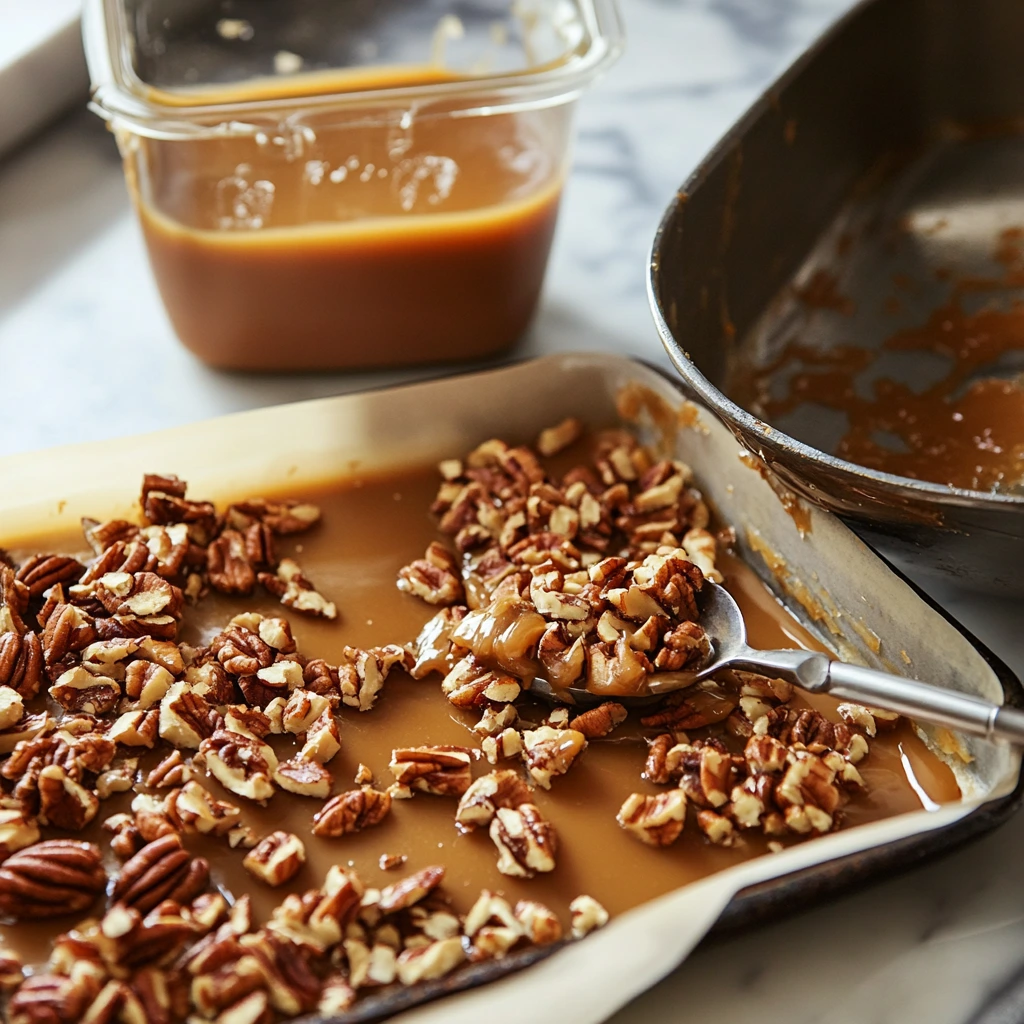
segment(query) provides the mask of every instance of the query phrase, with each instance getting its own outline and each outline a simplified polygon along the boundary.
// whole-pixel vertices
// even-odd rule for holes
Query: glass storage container
[[[537,303],[568,165],[573,109],[582,89],[622,50],[622,29],[612,0],[85,0],[83,26],[93,89],[92,106],[115,131],[159,290],[180,339],[202,360],[217,367],[270,370],[376,367],[481,357],[506,349],[524,332]]]

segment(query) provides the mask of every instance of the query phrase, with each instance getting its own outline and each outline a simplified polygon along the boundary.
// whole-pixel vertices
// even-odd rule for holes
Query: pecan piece
[[[159,710],[159,736],[178,748],[198,749],[203,741],[213,735],[219,724],[220,717],[208,701],[192,689],[187,682],[181,681],[171,686],[161,700]]]
[[[580,733],[588,740],[604,737],[611,733],[616,727],[624,722],[628,714],[626,708],[618,702],[607,701],[576,716],[571,722],[571,728]]]
[[[393,668],[404,667],[411,658],[404,649],[396,645],[386,645],[365,650],[348,646],[343,651],[346,661],[338,666],[338,686],[343,703],[363,711],[369,710],[374,704],[383,684]]]
[[[369,786],[363,786],[358,789],[339,794],[326,802],[314,816],[312,830],[315,835],[327,837],[336,837],[379,824],[390,813],[392,798],[388,793],[378,791]]]
[[[542,726],[537,729],[524,731],[522,735],[523,747],[523,760],[532,778],[545,789],[550,788],[551,780],[554,776],[564,774],[587,745],[587,741],[583,734],[573,729],[557,729],[546,726]]]
[[[16,992],[11,996],[7,1006],[7,1015],[11,1024],[79,1024],[99,991],[100,983],[91,974],[85,973],[69,976],[47,973],[40,973],[28,977]]]
[[[15,853],[0,865],[0,913],[16,920],[27,920],[75,914],[88,909],[104,890],[106,881],[99,848],[93,844],[74,840],[60,839],[40,842]]]
[[[190,537],[196,544],[207,545],[215,534],[218,526],[216,511],[212,503],[190,501],[185,498],[186,484],[177,477],[147,474],[144,478],[141,501],[144,516],[150,524],[161,525],[172,523],[188,523]]]
[[[273,780],[282,789],[295,794],[323,799],[329,796],[333,781],[331,773],[317,761],[296,756],[277,765],[273,773]]]
[[[321,514],[319,508],[312,503],[289,499],[268,500],[257,498],[231,504],[227,511],[227,520],[236,530],[244,530],[257,523],[265,525],[276,535],[290,535],[307,530],[318,522]]]
[[[622,827],[646,844],[659,847],[671,845],[680,835],[684,825],[687,801],[686,794],[679,788],[652,796],[634,793],[627,798],[617,814],[617,820]]]
[[[439,745],[414,748],[401,748],[393,750],[389,767],[398,784],[436,795],[461,797],[469,787],[472,779],[470,767],[472,754],[468,748],[449,745]]]
[[[442,977],[449,973],[465,961],[466,955],[459,937],[455,936],[432,942],[426,945],[406,949],[397,957],[397,977],[402,984],[408,986]]]
[[[514,808],[531,801],[531,791],[516,771],[506,769],[489,773],[476,779],[461,797],[456,813],[456,824],[461,830],[471,831],[480,826],[489,825],[499,808]]]
[[[861,728],[869,737],[874,738],[879,731],[889,731],[897,725],[900,717],[897,713],[876,708],[850,703],[843,703],[838,706],[837,710],[839,714],[847,724]],[[2,661],[2,654],[0,654],[0,682],[3,678]]]
[[[490,825],[489,834],[499,852],[498,870],[504,874],[516,877],[532,877],[537,872],[548,872],[554,869],[557,841],[554,827],[544,819],[534,804],[525,803],[513,808],[498,808]]]
[[[22,695],[16,690],[8,686],[0,685],[0,731],[7,731],[17,726],[24,716],[24,701]]]
[[[27,609],[29,597],[28,587],[16,578],[15,572],[8,565],[0,564],[0,633],[13,632],[20,635],[28,632],[28,627],[22,617]]]
[[[51,764],[39,771],[37,782],[39,801],[39,822],[70,831],[80,831],[95,818],[99,808],[99,800],[95,793],[81,785],[61,765]]]
[[[145,845],[124,864],[111,892],[111,900],[132,907],[145,915],[166,899],[182,904],[188,903],[206,889],[209,877],[209,864],[204,858],[194,858],[184,849],[178,836],[171,833]]]
[[[291,879],[300,869],[306,858],[304,845],[298,837],[285,831],[276,831],[265,837],[243,858],[243,866],[253,875],[273,887],[281,885]]]
[[[596,900],[588,895],[583,894],[573,899],[569,905],[571,917],[571,929],[573,938],[579,939],[593,931],[604,926],[610,918],[606,909]]]
[[[284,605],[304,614],[333,620],[337,618],[337,609],[335,604],[323,597],[303,574],[298,564],[291,559],[281,559],[275,572],[262,572],[258,574],[258,581]]]
[[[438,865],[434,865],[423,869],[386,887],[381,891],[377,906],[381,913],[388,914],[407,909],[417,903],[441,883],[445,874],[445,867]]]
[[[0,863],[12,854],[36,843],[40,840],[40,833],[37,824],[19,808],[0,808]]]
[[[151,572],[115,572],[104,575],[97,581],[95,595],[96,599],[111,616],[134,617],[147,622],[155,618],[169,616],[175,619],[180,618],[185,603],[181,589]]]
[[[580,420],[574,417],[563,419],[557,424],[541,431],[536,442],[536,448],[541,455],[547,457],[553,456],[574,443],[583,435],[583,425]]]
[[[431,605],[448,606],[461,603],[465,597],[458,561],[440,542],[430,542],[423,558],[415,560],[399,570],[397,584],[398,589],[418,597]]]
[[[455,663],[442,682],[442,691],[450,702],[458,707],[468,708],[472,707],[483,708],[492,703],[511,703],[520,695],[521,685],[516,678],[499,670],[488,669],[472,654]]]
[[[801,752],[796,754],[782,779],[775,788],[775,800],[784,813],[787,827],[798,833],[822,833],[830,831],[834,823],[834,814],[840,803],[840,792],[834,783],[835,771],[822,759],[813,754]]]
[[[250,800],[261,801],[269,799],[274,793],[272,778],[274,770],[279,766],[273,748],[257,738],[220,729],[201,743],[200,752],[210,773],[229,791]]]
[[[556,915],[545,905],[533,900],[519,900],[514,909],[514,914],[526,939],[535,945],[548,945],[561,940],[563,932],[561,924]]]
[[[40,638],[36,633],[29,632],[22,635],[10,630],[0,635],[0,685],[8,686],[16,691],[25,699],[31,699],[38,694],[43,675],[43,651]]]
[[[165,819],[171,828],[177,827],[187,831],[201,834],[228,835],[240,825],[241,811],[236,805],[215,798],[197,782],[190,781],[180,790],[173,790],[167,796],[163,804]],[[158,838],[154,834],[148,838]]]

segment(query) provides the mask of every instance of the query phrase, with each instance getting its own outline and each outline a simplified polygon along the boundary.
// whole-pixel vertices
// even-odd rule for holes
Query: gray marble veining
[[[249,407],[329,394],[415,376],[404,374],[262,376],[218,373],[201,366],[176,342],[160,305],[128,202],[114,145],[98,120],[83,111],[70,116],[0,165],[0,454],[153,429]],[[621,0],[629,34],[628,54],[580,105],[575,168],[566,193],[541,312],[516,355],[576,348],[626,352],[666,364],[652,326],[645,296],[645,258],[666,199],[719,136],[781,69],[847,4],[844,0]],[[1020,1019],[999,990],[1020,971],[1024,934],[1024,819],[1017,818],[996,834],[933,865],[747,936],[702,948],[669,979],[616,1015],[616,1024],[687,1019],[707,1020],[961,1024],[977,1018],[988,1000],[1003,998],[1002,1020]],[[1024,666],[1021,608],[945,591],[935,595],[1019,672]]]

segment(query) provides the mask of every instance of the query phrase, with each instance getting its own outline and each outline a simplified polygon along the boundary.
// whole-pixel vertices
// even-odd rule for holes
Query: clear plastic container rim
[[[623,23],[615,0],[577,0],[590,39],[585,49],[559,64],[538,70],[476,77],[423,85],[368,89],[350,92],[294,94],[280,98],[180,106],[160,103],[147,95],[148,88],[133,72],[122,0],[84,0],[82,14],[83,41],[92,84],[90,108],[116,129],[154,138],[173,139],[251,135],[265,130],[269,124],[301,126],[302,115],[346,111],[346,126],[389,124],[408,116],[456,118],[515,112],[559,105],[576,99],[585,87],[620,57],[626,41]],[[444,102],[443,112],[431,113],[429,105]]]

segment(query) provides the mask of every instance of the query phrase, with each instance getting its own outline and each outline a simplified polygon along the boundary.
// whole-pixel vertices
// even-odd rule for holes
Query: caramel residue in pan
[[[1024,387],[1019,376],[1008,379],[995,375],[1000,359],[1024,349],[1024,303],[1017,299],[1004,308],[973,308],[977,293],[1024,286],[1024,228],[1009,228],[1000,233],[992,258],[1006,268],[1001,278],[966,278],[956,282],[947,301],[933,311],[924,324],[900,330],[884,341],[879,352],[843,345],[824,352],[794,340],[769,364],[736,377],[737,393],[759,415],[776,419],[809,402],[847,414],[848,427],[834,454],[871,470],[977,491],[1007,491],[1024,483]],[[886,378],[876,379],[867,390],[858,386],[858,375],[870,368],[880,353],[910,352],[942,357],[950,364],[941,379],[923,388]],[[825,276],[811,292],[818,307],[836,309]],[[915,285],[906,274],[894,275],[894,287],[906,293]],[[886,312],[896,312],[900,301],[894,295],[886,301]],[[781,396],[773,386],[784,374],[789,376]]]
[[[810,509],[803,503],[793,491],[786,487],[772,470],[760,459],[752,453],[744,450],[740,452],[738,457],[743,464],[757,472],[768,484],[780,502],[785,512],[793,521],[801,537],[805,537],[810,534],[812,526]]]

